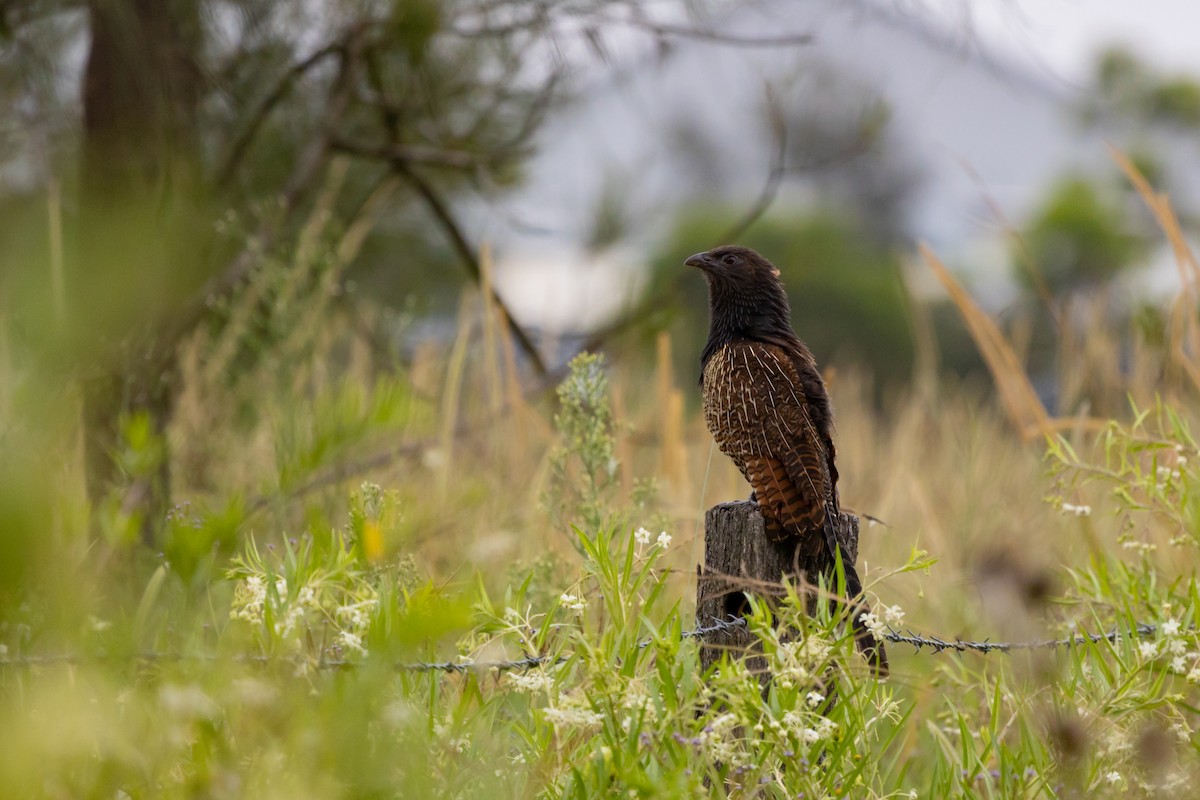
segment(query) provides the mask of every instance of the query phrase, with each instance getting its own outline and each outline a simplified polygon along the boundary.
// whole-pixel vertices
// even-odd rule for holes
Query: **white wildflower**
[[[818,722],[816,728],[821,738],[826,739],[830,738],[836,730],[837,726],[830,718],[822,717]]]
[[[370,619],[370,612],[379,602],[373,598],[355,603],[338,607],[335,613],[338,618],[350,629],[354,631],[364,631],[369,627]]]
[[[288,610],[281,620],[277,621],[274,626],[275,632],[284,638],[289,637],[294,631],[303,617],[304,612],[304,608],[298,604],[294,604]]]
[[[1151,642],[1147,641],[1139,644],[1138,648],[1141,656],[1145,659],[1152,659],[1158,655],[1158,646],[1156,642]]]
[[[543,710],[543,717],[556,728],[565,727],[578,727],[585,728],[599,726],[603,721],[602,715],[590,709],[582,708],[559,708],[551,707]]]
[[[673,537],[665,531],[661,531],[656,540],[656,544],[665,550],[670,544]]]
[[[1081,504],[1082,505],[1077,505],[1066,502],[1063,502],[1061,507],[1062,513],[1069,514],[1079,517],[1089,516],[1092,510],[1090,506]]]
[[[888,625],[895,627],[899,627],[903,622],[905,613],[899,605],[892,605],[884,608],[884,616]]]
[[[286,598],[288,593],[288,584],[286,578],[282,577],[276,578],[275,586],[276,592],[280,598]]]
[[[1122,778],[1121,774],[1117,771],[1113,770],[1106,774],[1105,779],[1111,784],[1116,784],[1121,782]]]
[[[469,735],[466,735],[450,740],[448,744],[450,748],[461,754],[467,750],[470,743],[470,739]]]
[[[1178,481],[1181,476],[1180,470],[1165,466],[1159,466],[1156,471],[1156,475],[1158,479],[1164,482]]]
[[[1180,674],[1184,673],[1187,665],[1187,659],[1181,655],[1179,656],[1175,656],[1171,661],[1170,667],[1171,671]]]
[[[800,741],[806,744],[812,744],[822,739],[820,734],[815,728],[804,728],[799,735]]]
[[[821,705],[826,699],[824,695],[816,691],[812,691],[807,694],[806,699],[807,705],[811,708],[815,708]]]
[[[586,601],[580,597],[573,594],[565,593],[560,595],[560,603],[568,609],[574,611],[578,614],[582,614],[586,607]]]
[[[252,623],[261,623],[263,619],[263,611],[266,600],[266,588],[262,577],[258,575],[250,575],[236,586],[230,612],[230,619],[239,619]]]
[[[344,647],[353,652],[366,655],[367,651],[363,643],[362,637],[351,632],[347,631],[342,631],[339,636],[339,641]]]
[[[1181,743],[1190,743],[1192,732],[1189,726],[1185,722],[1177,721],[1170,726],[1170,729]]]
[[[742,756],[731,737],[733,731],[739,724],[737,716],[732,713],[725,713],[714,719],[706,725],[698,737],[707,753],[717,760],[729,764],[736,764]]]
[[[518,691],[532,693],[552,689],[555,681],[543,671],[532,671],[525,674],[507,673],[508,682]]]
[[[640,527],[635,531],[634,536],[635,542],[640,545],[649,545],[652,533],[644,527]]]
[[[1173,637],[1177,635],[1180,629],[1180,624],[1178,620],[1171,618],[1161,624],[1160,629],[1164,636]]]
[[[1181,638],[1176,638],[1168,641],[1166,645],[1166,648],[1169,653],[1174,656],[1184,655],[1187,650],[1187,641]]]
[[[506,607],[503,613],[503,620],[511,625],[517,625],[522,621],[520,614],[517,610],[511,607]]]
[[[1186,677],[1187,681],[1191,683],[1200,683],[1200,667],[1193,667],[1188,673]]]
[[[865,612],[859,616],[859,620],[870,632],[874,638],[878,641],[883,639],[885,633],[883,624],[873,612]]]

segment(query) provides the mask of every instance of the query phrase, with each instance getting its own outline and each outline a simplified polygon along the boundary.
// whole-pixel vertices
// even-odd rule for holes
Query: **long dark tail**
[[[854,563],[837,538],[831,514],[827,514],[824,529],[827,547],[835,565],[840,560],[845,580],[846,593],[851,607],[851,620],[857,648],[871,666],[876,677],[887,677],[890,673],[890,667],[884,643],[876,640],[870,630],[861,620],[862,615],[870,612],[869,607],[862,595],[862,585]]]

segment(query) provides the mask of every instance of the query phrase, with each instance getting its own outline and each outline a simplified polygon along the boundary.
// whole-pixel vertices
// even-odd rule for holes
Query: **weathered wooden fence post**
[[[823,547],[815,548],[797,547],[795,543],[774,543],[767,538],[762,517],[755,502],[739,501],[720,504],[709,509],[705,518],[705,554],[703,567],[699,569],[696,614],[698,626],[711,625],[712,621],[740,615],[745,603],[745,594],[761,597],[782,594],[780,583],[786,577],[794,580],[806,575],[814,585],[822,570],[829,566]],[[756,650],[754,637],[744,627],[710,632],[702,638],[701,663],[705,670],[719,659],[723,651],[734,650],[749,654]],[[859,528],[857,516],[841,513],[836,526],[837,535],[851,560],[857,562]],[[768,679],[768,666],[761,656],[748,655],[747,667]],[[815,607],[816,597],[809,601],[810,614]]]

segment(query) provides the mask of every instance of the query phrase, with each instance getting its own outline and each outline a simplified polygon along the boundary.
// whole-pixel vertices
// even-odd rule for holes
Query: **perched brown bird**
[[[821,573],[833,575],[840,557],[847,593],[854,605],[852,615],[857,645],[880,675],[887,674],[888,662],[882,642],[876,642],[859,617],[868,610],[861,598],[862,586],[854,564],[834,534],[839,510],[832,415],[827,392],[811,351],[798,337],[791,326],[789,301],[778,270],[766,258],[745,247],[724,246],[688,257],[685,264],[702,269],[707,283],[710,309],[710,332],[702,357],[701,384],[705,421],[721,451],[731,458],[751,485],[771,539],[796,545],[796,562],[820,566]]]

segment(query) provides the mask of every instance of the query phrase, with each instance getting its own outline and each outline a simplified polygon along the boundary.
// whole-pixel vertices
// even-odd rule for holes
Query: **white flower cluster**
[[[830,738],[836,729],[836,723],[825,717],[815,715],[811,713],[803,713],[792,710],[785,713],[782,718],[782,727],[802,744],[810,745]]]
[[[361,633],[365,632],[370,623],[370,614],[378,605],[378,599],[371,598],[359,602],[338,607],[335,612],[336,616],[346,629]]]
[[[288,602],[286,591],[286,581],[279,579],[277,587],[282,583],[285,588],[279,591],[280,603],[287,608],[282,619],[276,622],[275,627],[276,632],[285,638],[289,637],[299,626],[308,610],[320,610],[320,606],[314,589],[308,585],[301,587],[294,601]]]
[[[340,632],[338,642],[346,651],[365,656],[368,651],[364,645],[362,637],[350,631],[344,630]]]
[[[1158,642],[1143,642],[1139,644],[1139,651],[1142,657],[1148,660],[1160,655],[1170,656],[1170,671],[1177,674],[1186,674],[1188,680],[1193,683],[1200,682],[1200,653],[1189,651],[1189,641],[1179,620],[1169,617],[1157,626],[1162,639]]]
[[[542,710],[543,717],[555,728],[594,728],[600,726],[604,720],[604,716],[593,710],[587,703],[587,698],[581,693],[562,693],[553,705]]]
[[[567,593],[560,594],[560,603],[566,608],[575,612],[581,616],[587,605],[586,600],[576,595]]]
[[[261,576],[252,575],[239,582],[235,588],[230,614],[230,619],[240,619],[253,624],[260,624],[263,619],[263,612],[266,600],[266,586]]]
[[[644,527],[639,527],[634,533],[634,539],[637,544],[642,546],[649,545],[653,534],[649,530]],[[656,545],[664,550],[670,545],[673,537],[665,531],[661,531],[655,540]]]
[[[550,707],[543,710],[543,717],[556,728],[565,727],[573,727],[586,728],[599,726],[603,721],[602,715],[590,709],[580,708],[562,708]]]
[[[1077,517],[1085,517],[1090,515],[1092,510],[1089,505],[1077,505],[1067,502],[1063,502],[1061,506],[1061,510],[1064,514],[1073,515]]]
[[[905,613],[899,605],[893,605],[891,606],[885,606],[883,610],[886,623],[894,628],[902,625],[905,615]]]
[[[879,641],[883,639],[886,632],[884,624],[874,612],[865,612],[860,615],[858,619],[867,629],[875,640]]]
[[[622,730],[629,734],[638,717],[644,723],[651,723],[657,719],[657,708],[647,695],[639,689],[632,688],[625,694],[621,704],[622,708],[628,712],[621,720]]]
[[[808,682],[823,668],[828,661],[831,649],[831,644],[820,636],[810,635],[804,638],[780,643],[775,655],[776,666],[774,671],[781,688],[789,689],[800,683]]]
[[[554,679],[544,671],[537,670],[521,674],[511,672],[507,673],[507,682],[518,691],[532,694],[542,691],[548,691],[554,687]]]
[[[262,575],[249,575],[236,586],[230,612],[230,619],[238,619],[254,624],[262,624],[264,617],[264,610],[268,602],[267,585]],[[291,632],[305,608],[317,606],[314,592],[308,587],[303,587],[289,610],[281,615],[276,613],[275,631],[286,635]],[[285,578],[279,576],[274,584],[279,606],[288,607],[288,584]],[[285,608],[277,608],[276,612],[282,612]]]
[[[737,768],[746,756],[737,745],[732,735],[735,730],[739,725],[738,717],[730,711],[717,717],[705,726],[698,738],[707,755],[715,760]]]
[[[274,594],[268,591],[269,577],[261,573],[248,575],[236,585],[229,618],[260,626],[264,624],[268,605],[273,619],[272,633],[296,646],[300,640],[297,634],[307,629],[309,620],[333,621],[336,625],[333,645],[343,653],[366,654],[365,638],[370,626],[373,611],[379,604],[378,598],[372,597],[337,606],[331,602],[330,592],[323,591],[319,578],[300,586],[292,597],[287,579],[279,577],[274,580]]]

